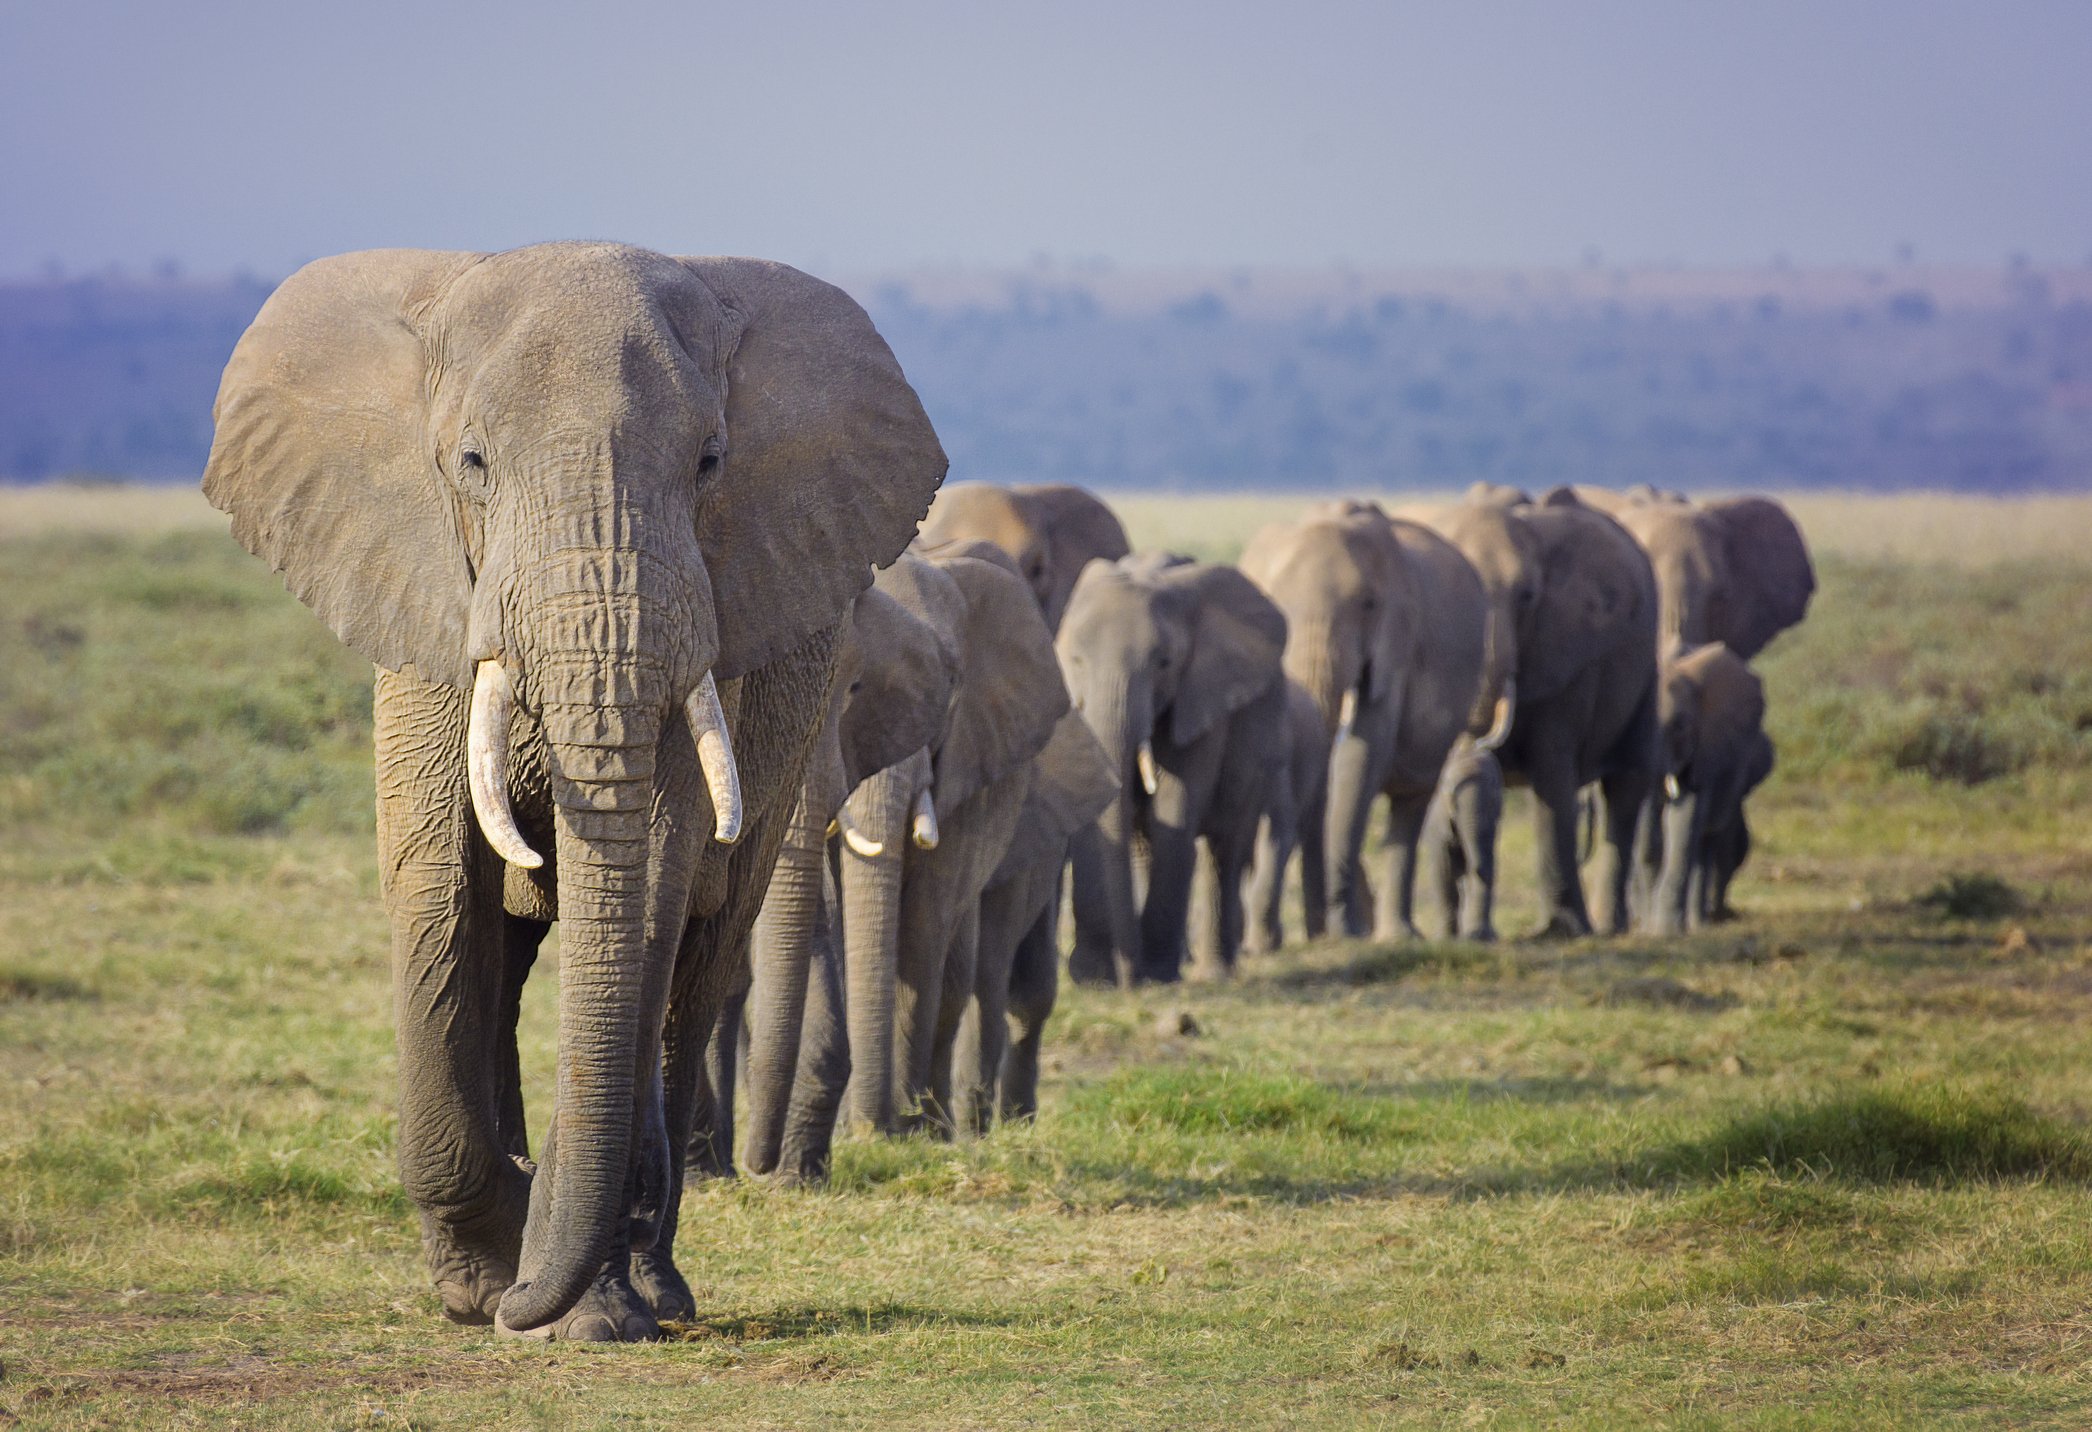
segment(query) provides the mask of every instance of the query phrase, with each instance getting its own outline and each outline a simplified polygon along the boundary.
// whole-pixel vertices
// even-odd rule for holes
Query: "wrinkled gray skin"
[[[1496,756],[1471,735],[1462,735],[1450,753],[1427,816],[1423,841],[1443,913],[1445,937],[1492,941],[1498,936],[1493,921],[1496,850],[1504,801],[1504,779]]]
[[[951,1128],[953,1044],[977,978],[981,898],[1004,858],[1029,793],[1034,763],[1069,707],[1046,628],[1027,586],[990,547],[947,543],[926,556],[912,552],[879,577],[877,587],[941,633],[956,655],[956,679],[943,728],[929,748],[864,780],[846,802],[856,828],[883,850],[870,858],[845,849],[840,854],[850,1062],[847,1108],[852,1121],[883,1132]],[[927,846],[918,819],[925,794],[935,812],[937,842]]]
[[[1620,493],[1579,486],[1578,498],[1616,518],[1650,557],[1659,595],[1658,650],[1721,642],[1745,660],[1755,657],[1773,638],[1803,620],[1817,583],[1800,528],[1782,505],[1764,497],[1727,498],[1699,504],[1643,487]]]
[[[1703,924],[1710,909],[1718,859],[1735,844],[1733,831],[1741,824],[1743,801],[1766,757],[1763,724],[1765,701],[1762,683],[1741,657],[1717,642],[1672,654],[1661,664],[1659,716],[1666,780],[1656,799],[1658,818],[1645,833],[1645,859],[1656,860],[1646,925],[1652,934],[1674,934]]]
[[[1070,596],[1083,568],[1092,559],[1115,561],[1131,552],[1124,529],[1106,504],[1082,488],[1064,484],[1024,485],[1007,488],[981,483],[952,483],[942,489],[921,532],[926,548],[947,541],[975,540],[994,545],[1010,558],[1031,589],[1051,632],[1057,633]]]
[[[875,565],[895,558],[925,511],[946,464],[920,404],[862,310],[838,290],[783,266],[742,259],[678,259],[615,244],[555,244],[490,255],[395,250],[352,254],[308,265],[272,295],[227,364],[204,489],[248,546],[351,647],[374,662],[380,875],[391,922],[400,1074],[399,1159],[435,1284],[451,1317],[523,1332],[598,1339],[654,1336],[656,1313],[687,1309],[688,1290],[657,1243],[672,1226],[704,1032],[747,939],[827,696],[838,620]],[[513,1026],[521,982],[551,919],[563,923],[556,1105],[532,1172],[517,1081]],[[719,684],[744,806],[738,845],[722,844],[685,706],[709,673]],[[468,696],[476,672],[506,674],[514,721],[476,814],[467,776]],[[543,867],[505,866],[481,832],[505,802]]]
[[[1274,953],[1285,945],[1283,910],[1284,874],[1296,849],[1301,854],[1303,922],[1306,938],[1319,940],[1326,932],[1327,889],[1323,834],[1330,737],[1319,705],[1303,685],[1288,678],[1286,705],[1287,756],[1272,783],[1245,896],[1251,917],[1244,944],[1252,953]]]
[[[1446,755],[1473,715],[1482,678],[1490,607],[1475,569],[1450,542],[1414,522],[1393,520],[1374,503],[1340,501],[1318,505],[1297,523],[1267,526],[1250,542],[1240,566],[1277,604],[1287,621],[1286,673],[1312,696],[1321,716],[1328,755],[1324,842],[1329,893],[1350,936],[1414,937],[1413,898],[1418,840]],[[1384,795],[1388,802],[1388,871],[1377,902],[1363,868],[1364,841],[1373,804]],[[1354,712],[1347,725],[1339,717],[1348,700]],[[1278,882],[1260,871],[1259,887]]]
[[[1110,760],[1120,793],[1073,845],[1075,926],[1070,976],[1088,982],[1175,981],[1185,965],[1187,922],[1201,839],[1208,846],[1213,899],[1199,921],[1196,974],[1215,978],[1231,970],[1242,932],[1241,888],[1271,783],[1286,759],[1283,615],[1239,570],[1145,554],[1088,566],[1078,581],[1055,644],[1069,692]],[[1156,789],[1145,789],[1138,752],[1149,745]],[[1135,863],[1145,857],[1146,891],[1136,896]]]
[[[947,989],[945,996],[969,1001],[950,1060],[954,1087],[948,1099],[960,1131],[985,1132],[994,1118],[1027,1119],[1036,1115],[1039,1060],[1044,1027],[1057,999],[1059,955],[1057,917],[1062,874],[1074,836],[1091,824],[1118,795],[1118,783],[1106,754],[1080,714],[1071,710],[1060,719],[1046,748],[1034,760],[1025,803],[1001,860],[980,897],[976,977],[971,991]]]
[[[1484,682],[1469,730],[1483,730],[1508,680],[1515,678],[1515,708],[1509,737],[1496,753],[1509,783],[1530,785],[1535,801],[1538,882],[1548,912],[1541,933],[1566,936],[1588,935],[1594,925],[1578,874],[1578,793],[1585,784],[1600,783],[1605,845],[1598,875],[1597,927],[1619,934],[1627,929],[1636,825],[1658,775],[1655,654],[1657,603],[1654,577],[1645,553],[1620,525],[1559,488],[1537,503],[1510,489],[1478,487],[1461,503],[1405,511],[1452,541],[1480,575],[1492,609]]]
[[[953,691],[958,655],[940,633],[884,592],[873,589],[858,596],[843,634],[827,713],[808,762],[806,777],[752,941],[752,987],[748,995],[746,1060],[748,1120],[742,1157],[751,1172],[807,1182],[825,1176],[849,1060],[844,1011],[840,911],[833,866],[841,836],[830,834],[849,793],[871,775],[908,759],[941,735]]]

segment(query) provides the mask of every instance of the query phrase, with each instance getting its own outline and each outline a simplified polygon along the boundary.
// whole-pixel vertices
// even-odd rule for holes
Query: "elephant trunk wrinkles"
[[[908,845],[904,837],[921,768],[920,759],[911,758],[866,779],[850,797],[860,829],[881,849],[875,857],[846,852],[842,857],[841,903],[843,911],[847,1029],[852,1064],[847,1099],[848,1120],[886,1134],[897,1129],[893,1074],[898,942],[903,873]]]
[[[818,921],[822,921],[822,888],[827,846],[824,820],[801,799],[789,826],[754,933],[753,978],[747,1064],[750,1110],[743,1160],[753,1174],[774,1172],[781,1154],[787,1110],[792,1098]]]
[[[1077,842],[1074,851],[1078,920],[1091,939],[1108,938],[1114,967],[1112,973],[1121,987],[1130,986],[1142,966],[1142,941],[1134,884],[1132,858],[1136,819],[1133,794],[1138,750],[1151,736],[1152,723],[1142,703],[1135,703],[1123,688],[1086,695],[1083,714],[1118,776],[1118,792],[1093,825],[1090,839]],[[1084,972],[1089,978],[1104,972]]]
[[[630,1181],[644,1079],[658,1078],[660,1025],[673,941],[660,926],[685,914],[651,884],[657,754],[669,716],[701,678],[687,600],[658,579],[671,569],[648,553],[628,550],[588,553],[567,549],[546,563],[540,607],[509,627],[523,636],[522,661],[546,742],[554,816],[561,949],[555,1127],[532,1203],[519,1279],[502,1298],[499,1317],[520,1332],[550,1323],[570,1309],[616,1250],[636,1193]]]

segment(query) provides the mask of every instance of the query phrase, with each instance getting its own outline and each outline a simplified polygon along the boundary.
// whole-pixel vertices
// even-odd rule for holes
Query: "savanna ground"
[[[972,1144],[847,1143],[828,1191],[783,1191],[748,1182],[692,1190],[682,1250],[705,1313],[663,1345],[609,1350],[512,1344],[440,1320],[392,1167],[392,1052],[371,830],[367,673],[187,494],[0,494],[0,1425],[89,1426],[1536,1424],[1817,1426],[2092,1421],[2092,854],[2092,501],[1815,500],[1797,503],[1822,560],[1816,614],[1764,657],[1782,766],[1754,808],[1761,845],[1736,894],[1746,920],[1688,941],[1389,947],[1334,941],[1249,965],[1230,987],[1063,995],[1040,1122]],[[1137,538],[1225,556],[1281,502],[1126,500]],[[552,980],[537,981],[523,1041],[540,1120],[551,1073]],[[1508,931],[1533,922],[1522,794],[1506,850]]]

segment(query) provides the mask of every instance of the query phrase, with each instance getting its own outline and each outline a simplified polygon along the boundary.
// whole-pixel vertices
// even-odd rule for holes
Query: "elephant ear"
[[[1284,614],[1235,567],[1189,564],[1161,571],[1159,580],[1179,590],[1190,604],[1191,642],[1170,710],[1170,740],[1179,746],[1187,745],[1282,680],[1281,662],[1287,631]]]
[[[1030,787],[1018,823],[991,884],[1012,876],[1027,867],[1064,859],[1069,838],[1095,820],[1119,794],[1120,784],[1116,770],[1083,716],[1071,710],[1056,723],[1047,745],[1035,759]]]
[[[848,695],[840,726],[846,774],[850,786],[932,744],[942,728],[952,693],[957,654],[928,622],[909,612],[892,596],[875,586],[858,596],[852,609],[849,638],[856,648],[862,684],[855,695]]]
[[[955,581],[966,601],[960,631],[960,670],[942,743],[936,755],[935,797],[940,808],[950,809],[1033,758],[1046,746],[1056,724],[1071,706],[1048,629],[1029,587],[998,552],[994,561],[980,556],[939,556],[934,563]]]
[[[409,250],[375,250],[322,259],[301,269],[275,291],[242,336],[225,368],[214,410],[215,436],[201,486],[210,503],[230,514],[233,537],[284,576],[285,584],[353,650],[379,666],[462,687],[471,684],[465,646],[472,577],[455,501],[436,470],[425,431],[430,365],[418,324],[428,305],[480,255]]]
[[[918,397],[864,310],[842,290],[785,265],[746,258],[688,257],[678,260],[713,292],[741,329],[726,366],[726,459],[699,499],[699,538],[712,579],[721,646],[716,673],[722,680],[764,665],[836,620],[852,597],[869,583],[871,569],[891,564],[913,536],[946,472],[947,460]]]
[[[1129,555],[1131,548],[1122,523],[1104,502],[1081,487],[1064,484],[1021,486],[1015,492],[1036,515],[1037,526],[1046,534],[1048,550],[1043,604],[1050,626],[1057,626],[1081,569],[1092,559],[1116,560]]]
[[[1726,571],[1732,590],[1724,612],[1722,636],[1745,659],[1756,656],[1776,634],[1802,621],[1817,584],[1804,537],[1789,511],[1776,501],[1756,496],[1707,502],[1703,510],[1721,534]]]

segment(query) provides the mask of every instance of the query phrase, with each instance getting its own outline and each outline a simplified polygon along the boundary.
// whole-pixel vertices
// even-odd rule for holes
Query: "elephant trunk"
[[[901,894],[913,800],[923,778],[926,757],[921,752],[864,780],[850,798],[854,825],[878,852],[869,856],[853,850],[842,855],[840,891],[844,930],[845,1014],[851,1058],[851,1074],[846,1098],[847,1120],[887,1134],[898,1128],[893,1091],[895,1017]]]
[[[1149,748],[1152,724],[1144,702],[1135,702],[1124,689],[1116,689],[1095,697],[1086,694],[1082,712],[1118,777],[1118,792],[1086,833],[1073,844],[1075,914],[1078,928],[1078,960],[1070,966],[1072,975],[1090,981],[1110,980],[1128,988],[1142,966],[1142,943],[1134,884],[1132,856],[1136,822],[1133,790],[1136,782],[1148,790],[1148,777],[1141,768],[1141,752]]]
[[[527,1331],[556,1319],[572,1307],[614,1251],[628,1212],[639,1082],[659,1065],[657,1022],[647,1015],[665,995],[666,961],[649,961],[649,936],[649,863],[656,753],[666,702],[603,705],[547,690],[542,707],[554,796],[561,948],[555,1128],[534,1195],[520,1279],[502,1297],[499,1318],[510,1330]]]
[[[822,896],[827,845],[824,821],[801,798],[787,831],[753,935],[752,982],[748,1028],[747,1076],[750,1111],[743,1159],[752,1174],[769,1174],[777,1168],[800,1050],[811,963],[820,922],[825,919]]]
[[[517,1281],[503,1294],[497,1317],[512,1331],[539,1328],[569,1311],[625,1239],[635,1210],[666,1181],[666,1145],[649,1151],[662,1167],[636,1169],[642,1126],[658,1123],[662,1020],[670,971],[702,836],[669,819],[657,829],[657,766],[663,737],[695,741],[710,799],[712,838],[731,840],[740,830],[738,775],[708,664],[713,640],[708,587],[694,549],[681,562],[638,550],[591,547],[583,534],[550,531],[535,579],[509,589],[533,594],[531,609],[506,613],[522,693],[537,713],[548,757],[561,937],[558,1052],[553,1125],[533,1187]],[[680,706],[689,729],[671,719]]]
[[[1341,645],[1329,618],[1310,614],[1295,620],[1289,615],[1289,632],[1285,655],[1286,674],[1306,691],[1321,715],[1326,736],[1333,738],[1342,724],[1346,695],[1350,693],[1354,704],[1363,673],[1356,662],[1340,662]]]

